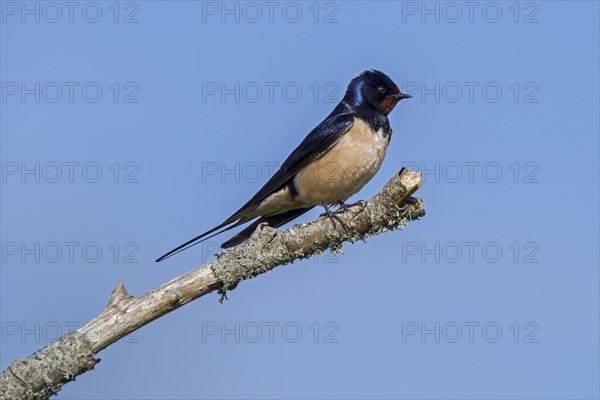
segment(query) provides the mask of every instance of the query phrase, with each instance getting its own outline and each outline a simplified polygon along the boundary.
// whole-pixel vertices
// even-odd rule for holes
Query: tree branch
[[[236,247],[218,254],[217,259],[170,281],[138,297],[131,297],[121,282],[115,287],[104,310],[95,318],[77,330],[67,334],[27,358],[17,360],[0,375],[0,399],[46,399],[58,392],[65,383],[73,381],[75,377],[94,368],[99,359],[94,358],[95,354],[132,332],[171,311],[215,290],[220,291],[222,301],[227,290],[233,290],[241,280],[249,279],[282,265],[320,253],[328,249],[334,252],[339,251],[343,242],[352,242],[390,230],[402,228],[407,222],[426,215],[422,200],[410,197],[421,185],[421,177],[419,173],[403,170],[393,177],[378,194],[368,201],[336,212],[336,218],[322,217],[312,222],[300,224],[281,232],[264,225],[260,226],[248,241]]]

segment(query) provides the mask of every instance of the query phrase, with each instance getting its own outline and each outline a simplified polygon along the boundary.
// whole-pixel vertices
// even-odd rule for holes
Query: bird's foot
[[[344,212],[348,210],[352,205],[350,205],[344,202],[345,201],[341,201],[337,203],[338,207],[338,210],[336,211],[340,211]]]
[[[339,206],[338,211],[340,211],[344,212],[355,206],[359,206],[360,208],[364,208],[367,204],[367,202],[363,200],[358,200],[356,203],[352,204],[347,204],[342,201],[341,200],[338,204]]]
[[[345,231],[347,234],[348,230],[348,229],[346,225],[340,217],[336,215],[336,213],[332,211],[330,207],[329,207],[325,204],[322,205],[325,211],[325,213],[320,215],[322,216],[320,217],[326,217],[330,219],[335,229],[336,223],[335,221],[339,222],[342,227]]]
[[[337,203],[339,206],[338,211],[340,211],[344,212],[356,205],[361,206],[359,207],[364,208],[366,204],[366,201],[362,200],[358,200],[356,203],[352,204],[348,204],[342,201]]]

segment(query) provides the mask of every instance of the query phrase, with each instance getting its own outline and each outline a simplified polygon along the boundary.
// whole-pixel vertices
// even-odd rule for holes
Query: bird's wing
[[[280,168],[249,201],[231,216],[228,220],[231,222],[236,220],[248,212],[257,208],[264,199],[284,186],[302,169],[320,157],[325,153],[353,126],[355,115],[351,112],[345,112],[332,114],[310,132],[307,136],[293,152],[288,157],[283,163]]]

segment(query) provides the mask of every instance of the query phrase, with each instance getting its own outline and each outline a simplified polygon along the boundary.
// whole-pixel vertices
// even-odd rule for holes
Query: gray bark
[[[281,232],[267,226],[260,226],[247,242],[217,255],[217,259],[172,280],[138,297],[130,296],[120,281],[113,291],[106,307],[98,316],[76,331],[67,334],[29,357],[17,360],[7,369],[0,374],[0,399],[46,399],[55,394],[68,382],[73,381],[75,377],[92,369],[99,360],[93,357],[101,350],[148,323],[197,298],[216,290],[224,297],[226,292],[236,287],[242,280],[249,279],[282,265],[320,253],[328,249],[336,253],[344,242],[354,242],[389,230],[400,229],[409,221],[426,215],[423,202],[410,196],[421,186],[421,174],[403,170],[389,181],[379,193],[368,201],[337,212],[336,219],[321,217],[312,222],[299,224]]]

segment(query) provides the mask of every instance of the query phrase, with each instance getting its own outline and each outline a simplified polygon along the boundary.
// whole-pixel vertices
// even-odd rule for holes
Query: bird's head
[[[386,115],[389,114],[400,100],[411,97],[410,95],[402,93],[396,84],[385,74],[376,70],[369,70],[362,73],[350,82],[343,100],[354,107],[369,107]]]

